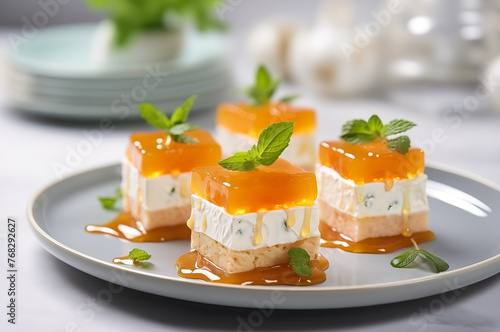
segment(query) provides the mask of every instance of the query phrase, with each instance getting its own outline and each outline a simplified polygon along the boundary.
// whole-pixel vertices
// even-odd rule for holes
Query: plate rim
[[[429,282],[441,282],[491,265],[496,262],[500,262],[500,253],[479,262],[453,270],[406,280],[359,285],[334,286],[316,287],[279,286],[248,286],[202,282],[195,280],[176,277],[156,275],[142,270],[134,270],[88,255],[70,247],[56,240],[43,230],[34,217],[35,204],[46,191],[58,184],[85,174],[119,167],[120,162],[114,162],[79,171],[50,182],[37,191],[29,200],[26,211],[28,220],[32,230],[44,239],[48,244],[53,245],[67,253],[89,262],[111,270],[121,270],[149,278],[175,283],[181,283],[185,285],[209,287],[215,289],[244,291],[249,290],[260,293],[273,291],[278,287],[279,291],[286,293],[290,291],[297,294],[314,294],[334,292],[338,293],[351,292],[378,291],[391,288],[421,284]],[[500,193],[500,186],[490,180],[468,171],[441,163],[431,161],[426,163],[426,167],[460,176],[487,186]],[[63,262],[85,273],[91,274],[66,261],[47,248],[45,243],[41,243],[42,247]],[[446,288],[451,290],[481,281],[494,275],[500,273],[500,269],[482,278],[454,288]],[[398,302],[400,301],[389,301],[387,302],[378,302],[378,304]],[[306,307],[303,309],[315,309],[312,307]],[[197,301],[201,303],[211,303],[204,301]],[[149,292],[140,288],[136,288],[145,292]],[[362,305],[351,306],[345,307],[358,307]],[[123,285],[129,288],[134,288],[129,286]],[[334,306],[330,308],[341,308]],[[416,297],[405,299],[410,300]]]

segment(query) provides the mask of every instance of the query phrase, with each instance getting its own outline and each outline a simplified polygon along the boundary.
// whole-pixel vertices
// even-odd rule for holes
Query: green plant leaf
[[[428,261],[432,263],[438,273],[441,272],[445,271],[449,269],[449,264],[447,263],[442,259],[434,255],[423,249],[420,249],[420,254],[425,257]]]
[[[391,264],[393,267],[400,268],[405,267],[411,263],[415,260],[419,253],[419,250],[415,249],[416,248],[411,248],[391,260]]]
[[[195,138],[184,135],[186,132],[194,130],[198,128],[197,125],[186,123],[191,108],[197,96],[194,95],[186,99],[186,101],[173,112],[171,119],[170,119],[161,111],[151,104],[140,104],[139,107],[141,115],[146,121],[148,123],[154,127],[165,131],[175,142],[193,144],[195,144],[199,141]]]
[[[401,119],[391,120],[387,125],[385,125],[382,132],[382,136],[385,137],[405,132],[411,129],[416,126],[416,124],[410,121],[405,120]]]
[[[248,87],[241,90],[241,93],[247,96],[252,99],[253,105],[257,106],[265,104],[271,100],[278,87],[280,83],[280,79],[273,79],[268,69],[263,65],[259,65],[256,72],[255,77],[255,82],[253,86]],[[284,102],[290,102],[295,98],[291,98],[287,101]]]
[[[398,119],[391,121],[385,126],[377,115],[372,115],[368,121],[357,119],[346,122],[342,127],[342,129],[340,138],[352,144],[364,144],[379,139],[387,140],[388,147],[394,151],[404,154],[408,153],[411,143],[409,137],[405,135],[391,139],[387,139],[388,136],[398,134],[406,131],[417,125],[410,121]]]
[[[289,144],[293,131],[294,122],[279,122],[270,125],[261,132],[257,144],[253,146],[249,151],[243,151],[235,153],[234,155],[219,162],[219,165],[229,170],[238,171],[254,171],[260,165],[270,166],[276,161]]]
[[[310,257],[308,253],[303,248],[294,247],[288,251],[289,259],[289,263],[297,274],[301,276],[306,277],[311,275],[311,269],[309,265],[308,265],[310,261]]]
[[[279,122],[271,125],[261,132],[258,139],[256,152],[257,152],[259,162],[263,165],[268,166],[274,163],[288,146],[292,135],[295,122]]]
[[[147,260],[151,258],[151,255],[149,254],[145,251],[141,249],[135,248],[129,252],[128,258],[136,262]]]
[[[114,210],[117,203],[122,197],[122,194],[121,187],[119,187],[115,190],[115,194],[114,196],[102,197],[98,197],[99,202],[100,202],[102,207],[107,210]]]
[[[169,129],[169,133],[172,135],[180,135],[185,133],[186,132],[194,130],[200,127],[197,127],[199,126],[189,123],[181,123],[183,124],[178,124],[173,126]]]
[[[170,119],[170,121],[172,125],[173,126],[184,123],[187,121],[189,114],[193,104],[197,97],[198,96],[194,95],[186,99],[183,104],[176,109],[173,113]]]
[[[437,273],[442,272],[448,270],[449,266],[444,260],[434,255],[423,249],[411,248],[391,260],[391,266],[398,268],[403,268],[407,266],[415,260],[418,255],[420,255],[431,263],[434,267]]]
[[[300,95],[298,94],[293,94],[295,95],[286,96],[280,99],[280,102],[289,103],[290,103],[300,97]]]
[[[409,150],[411,143],[409,137],[405,135],[398,137],[394,139],[390,139],[387,143],[389,148],[394,151],[396,151],[403,154],[406,154]]]
[[[144,103],[139,104],[140,113],[142,118],[149,124],[154,127],[160,129],[170,129],[171,124],[167,116],[163,112],[158,109],[152,104]]]

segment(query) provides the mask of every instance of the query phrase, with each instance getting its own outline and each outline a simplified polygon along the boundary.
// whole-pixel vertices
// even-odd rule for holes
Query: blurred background
[[[301,1],[230,0],[224,2],[200,1],[211,6],[213,19],[226,26],[225,33],[211,27],[200,33],[193,22],[168,14],[164,22],[170,32],[169,49],[150,39],[135,36],[118,52],[113,45],[116,35],[109,26],[113,6],[129,2],[125,0],[68,0],[14,1],[0,0],[0,47],[2,54],[0,65],[2,116],[22,126],[33,126],[37,129],[56,128],[61,131],[91,129],[104,117],[112,119],[117,130],[95,149],[91,158],[83,158],[81,167],[120,158],[121,149],[111,156],[103,146],[120,142],[131,130],[146,128],[139,118],[135,105],[144,100],[156,103],[168,112],[187,96],[195,93],[200,96],[193,111],[194,121],[213,129],[213,116],[216,105],[222,101],[243,99],[237,90],[252,83],[256,64],[263,63],[284,80],[277,96],[299,92],[298,105],[314,107],[319,115],[318,140],[337,138],[342,123],[353,117],[367,118],[375,112],[386,121],[396,117],[408,118],[420,124],[410,135],[426,151],[428,159],[489,174],[499,183],[500,178],[490,165],[473,161],[483,158],[500,163],[500,137],[495,134],[499,125],[500,103],[500,37],[499,0],[403,0],[351,1],[319,0]],[[149,72],[168,73],[155,89],[145,91],[135,89]],[[58,145],[56,158],[64,159],[66,148]],[[476,148],[486,141],[493,151],[489,152]],[[139,9],[129,22],[142,15]]]

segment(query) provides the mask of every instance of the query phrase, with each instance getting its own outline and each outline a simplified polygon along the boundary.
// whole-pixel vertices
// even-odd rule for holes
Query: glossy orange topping
[[[295,107],[288,103],[270,103],[260,106],[253,106],[243,103],[237,103],[233,104],[225,103],[219,105],[216,115],[216,124],[234,132],[247,135],[257,139],[262,131],[264,129],[270,125],[277,122],[286,121],[297,122],[294,126],[294,134],[308,134],[315,131],[316,125],[315,113],[313,109],[299,108]]]
[[[423,173],[425,167],[423,150],[416,148],[411,148],[407,154],[402,154],[389,149],[383,141],[375,141],[363,144],[351,144],[344,141],[327,141],[320,144],[319,153],[319,159],[321,164],[334,169],[342,178],[353,180],[356,184],[360,184],[372,182],[384,182],[392,180],[407,179],[415,178]]]
[[[198,144],[192,144],[178,143],[174,141],[162,131],[148,132],[139,132],[131,134],[127,150],[127,156],[131,162],[139,171],[144,176],[149,178],[167,174],[178,174],[184,172],[189,172],[192,168],[197,167],[215,165],[221,160],[221,148],[208,131],[198,129],[186,133],[185,135],[198,139]]]
[[[307,172],[283,159],[278,159],[272,166],[259,166],[256,171],[247,172],[231,171],[225,169],[220,166],[193,168],[191,175],[191,189],[194,194],[207,200],[215,205],[223,207],[230,214],[237,215],[261,211],[290,208],[296,206],[309,206],[313,204],[317,195],[317,185],[314,173]]]

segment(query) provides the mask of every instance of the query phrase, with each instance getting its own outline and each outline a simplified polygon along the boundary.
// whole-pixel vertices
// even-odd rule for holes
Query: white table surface
[[[63,263],[46,252],[36,240],[26,218],[26,206],[29,199],[43,186],[58,179],[52,167],[55,162],[63,163],[70,149],[74,149],[83,138],[83,131],[97,128],[96,123],[68,123],[30,116],[8,107],[0,90],[0,218],[0,267],[6,272],[6,222],[8,215],[18,220],[18,314],[16,327],[6,323],[7,285],[4,271],[0,280],[0,331],[71,331],[72,325],[78,331],[190,331],[195,330],[234,331],[239,329],[239,319],[245,319],[254,309],[229,308],[186,302],[126,289],[114,296],[108,305],[93,304],[99,291],[108,286],[106,282],[83,273]],[[500,185],[500,114],[486,108],[462,118],[461,124],[455,129],[442,118],[444,107],[463,100],[472,90],[461,88],[452,88],[442,91],[426,88],[413,93],[398,93],[391,103],[391,99],[332,100],[306,92],[297,103],[314,107],[318,110],[319,124],[318,140],[338,137],[341,124],[352,117],[366,118],[377,112],[385,121],[395,118],[407,118],[419,124],[411,133],[413,141],[426,142],[435,130],[442,130],[447,139],[427,151],[427,161],[437,162],[468,171]],[[304,311],[276,311],[254,330],[277,331],[309,331],[332,330],[367,331],[498,331],[500,327],[500,274],[445,296],[454,298],[444,305],[441,295],[400,303],[349,309]],[[114,121],[115,131],[104,135],[103,140],[71,170],[77,172],[119,161],[123,154],[126,140],[131,131],[147,129],[143,123]],[[238,85],[246,84],[250,79],[253,65],[244,57],[235,57],[235,79]],[[213,110],[191,117],[194,123],[213,129]],[[284,90],[295,91],[300,88],[291,86]],[[5,46],[5,32],[0,42]]]

